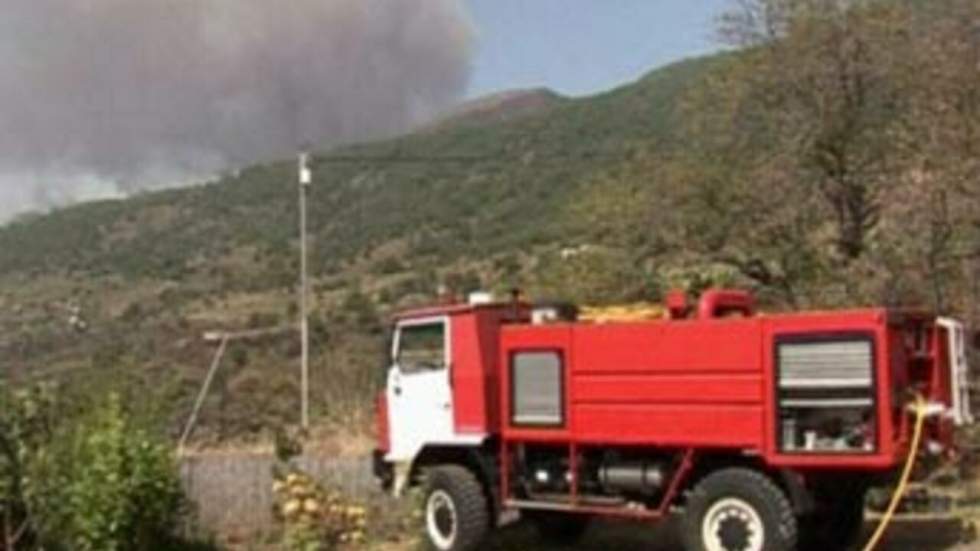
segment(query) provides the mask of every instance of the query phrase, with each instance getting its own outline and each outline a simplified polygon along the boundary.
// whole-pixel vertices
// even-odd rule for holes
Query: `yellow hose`
[[[903,472],[900,481],[884,514],[876,530],[864,548],[864,551],[873,551],[886,531],[905,492],[915,463],[927,413],[927,404],[923,396],[917,394],[915,406],[916,419],[913,436]]]

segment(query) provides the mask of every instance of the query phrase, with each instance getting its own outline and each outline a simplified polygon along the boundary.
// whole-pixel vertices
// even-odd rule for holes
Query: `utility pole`
[[[301,425],[304,431],[309,429],[309,327],[308,304],[308,264],[307,221],[307,197],[309,188],[312,183],[312,171],[309,166],[309,154],[303,151],[299,156],[298,176],[299,180],[300,238],[301,259],[300,266],[300,305],[301,363]]]
[[[209,331],[203,335],[203,341],[210,343],[219,343],[218,349],[213,358],[208,373],[196,399],[190,416],[183,430],[178,447],[178,455],[183,455],[187,443],[191,435],[212,383],[219,368],[223,357],[229,345],[234,342],[255,339],[271,335],[278,335],[296,330],[294,326],[289,325],[284,327],[276,327],[235,332]]]

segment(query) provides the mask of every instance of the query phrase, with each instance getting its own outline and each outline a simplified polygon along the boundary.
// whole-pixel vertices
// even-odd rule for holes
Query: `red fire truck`
[[[578,321],[573,306],[534,306],[518,300],[503,303],[475,302],[416,310],[396,315],[386,389],[378,401],[379,446],[375,456],[375,473],[396,494],[416,484],[424,488],[424,523],[428,545],[439,551],[475,550],[489,530],[518,515],[535,524],[543,536],[569,543],[581,535],[590,519],[607,516],[651,522],[679,512],[681,535],[689,551],[785,551],[798,548],[845,549],[855,541],[862,523],[866,489],[892,479],[910,453],[952,456],[954,426],[971,422],[963,325],[924,312],[880,308],[771,315],[756,314],[752,297],[742,291],[710,290],[691,308],[683,294],[671,293],[663,320],[601,323]],[[915,396],[925,397],[928,412],[920,450],[910,450],[914,423],[908,406]]]

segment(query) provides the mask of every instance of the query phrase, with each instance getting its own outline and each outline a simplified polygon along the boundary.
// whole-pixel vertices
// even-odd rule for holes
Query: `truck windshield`
[[[399,367],[404,373],[411,373],[445,368],[445,325],[441,322],[404,326],[399,329],[399,347],[396,359]]]

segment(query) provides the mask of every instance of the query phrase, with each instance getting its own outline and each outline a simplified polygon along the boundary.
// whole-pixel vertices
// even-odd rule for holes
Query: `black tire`
[[[755,548],[765,551],[795,551],[797,541],[797,523],[790,501],[782,490],[768,477],[760,472],[745,468],[727,468],[713,473],[701,480],[688,495],[685,514],[682,523],[682,534],[686,551],[711,551],[719,548],[728,551],[749,551]],[[713,538],[713,547],[706,541],[706,537]]]
[[[846,551],[854,548],[861,535],[864,523],[865,496],[863,492],[844,494],[835,498],[831,497],[820,499],[817,504],[816,510],[800,519],[800,527],[799,546],[802,551],[825,551],[829,549]]]
[[[456,465],[446,465],[431,469],[428,473],[423,503],[423,534],[427,547],[434,551],[472,551],[478,548],[486,536],[490,525],[490,516],[487,497],[482,486],[474,474],[466,468]]]
[[[586,515],[554,512],[550,511],[527,511],[522,513],[525,517],[534,527],[541,539],[548,543],[567,545],[574,544],[581,540],[591,522],[591,517]]]

